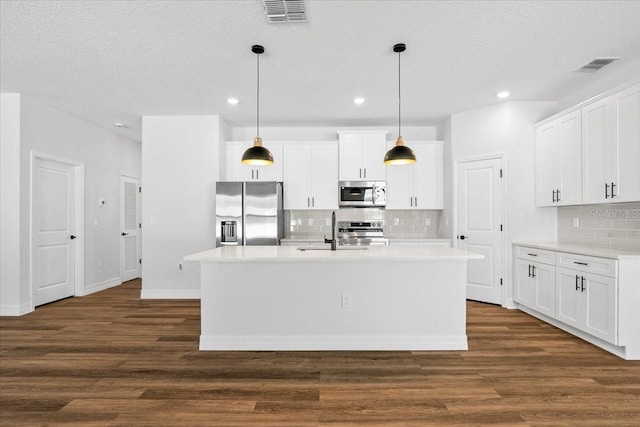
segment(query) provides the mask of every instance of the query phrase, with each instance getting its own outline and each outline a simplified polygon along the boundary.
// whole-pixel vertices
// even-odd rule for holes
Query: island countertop
[[[255,262],[267,261],[272,262],[321,262],[325,261],[340,262],[358,261],[367,260],[377,262],[392,262],[421,260],[426,261],[462,260],[481,259],[484,255],[452,248],[424,246],[368,246],[364,247],[350,246],[339,247],[335,252],[324,247],[304,246],[300,248],[289,246],[225,246],[186,256],[183,260],[205,263]]]

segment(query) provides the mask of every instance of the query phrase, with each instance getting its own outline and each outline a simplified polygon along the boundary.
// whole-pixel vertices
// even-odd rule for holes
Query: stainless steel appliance
[[[383,181],[339,181],[339,207],[384,207],[386,204],[386,183]]]
[[[284,233],[283,194],[281,182],[216,182],[216,247],[227,245],[279,245]]]
[[[375,220],[373,221],[338,221],[338,243],[343,246],[358,245],[389,245],[389,239],[384,237],[384,220]]]

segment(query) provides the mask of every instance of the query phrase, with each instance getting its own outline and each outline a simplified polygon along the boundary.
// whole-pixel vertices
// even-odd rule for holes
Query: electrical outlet
[[[327,226],[331,226],[332,220],[330,218],[326,218],[325,221],[325,225]]]
[[[398,218],[393,218],[393,223],[395,226],[399,225],[400,221],[400,219]]]
[[[308,218],[308,224],[309,226],[313,226],[313,218]]]
[[[579,228],[579,222],[580,222],[578,217],[574,217],[573,220],[573,228]]]
[[[350,294],[342,294],[342,308],[348,308],[352,306],[352,298]]]
[[[103,263],[102,259],[99,259],[97,265],[99,269],[102,269],[103,267]]]
[[[426,218],[425,220],[425,224],[426,226],[430,226],[431,224],[430,218]]]

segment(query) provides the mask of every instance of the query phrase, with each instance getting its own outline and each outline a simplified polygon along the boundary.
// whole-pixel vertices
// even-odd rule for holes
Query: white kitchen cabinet
[[[386,137],[387,131],[338,131],[339,141],[339,180],[346,181],[384,181],[386,178],[386,173],[385,166],[383,162],[386,151]]]
[[[393,165],[387,166],[387,204],[386,209],[443,209],[443,143],[439,141],[430,142],[420,141],[413,141],[406,144],[415,152],[417,160],[415,164],[401,165]],[[389,144],[388,148],[392,148],[393,144]]]
[[[282,143],[275,143],[271,142],[263,144],[273,153],[274,161],[273,165],[263,166],[247,165],[241,162],[242,157],[245,151],[252,146],[253,142],[241,141],[226,142],[226,168],[225,181],[283,181],[283,165],[284,163]]]
[[[581,270],[558,267],[556,275],[557,289],[557,319],[565,323],[613,344],[617,344],[617,303],[616,299],[617,279],[585,272]]]
[[[286,144],[284,148],[284,210],[333,209],[338,209],[338,147],[335,141],[324,141],[316,143],[298,143]]]
[[[537,126],[535,130],[535,161],[536,183],[536,206],[559,206],[581,204],[582,197],[581,164],[582,160],[581,149],[581,110],[575,110],[544,124]]]
[[[614,249],[555,242],[526,244],[520,243],[514,245],[514,276],[513,299],[522,310],[615,354],[629,360],[640,360],[640,288],[637,281],[640,276],[640,253]],[[545,282],[550,286],[543,292],[539,284]],[[551,301],[555,301],[555,311],[550,310]],[[548,292],[555,288],[555,298]],[[539,276],[537,285],[532,275]],[[532,267],[540,262],[539,268]]]
[[[585,203],[603,203],[640,201],[640,168],[636,165],[640,164],[640,82],[623,90],[584,106],[582,110],[582,145],[583,155],[582,174],[583,198]]]
[[[523,253],[515,260],[514,289],[514,300],[521,304],[533,309],[550,317],[555,317],[556,309],[556,290],[555,265],[539,262],[549,258],[545,256],[551,252],[533,249],[529,249]]]

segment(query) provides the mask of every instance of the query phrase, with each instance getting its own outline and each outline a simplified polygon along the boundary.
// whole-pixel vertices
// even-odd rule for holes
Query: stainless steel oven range
[[[342,246],[363,245],[389,245],[389,240],[384,235],[384,220],[374,220],[372,221],[338,221],[338,244]]]

